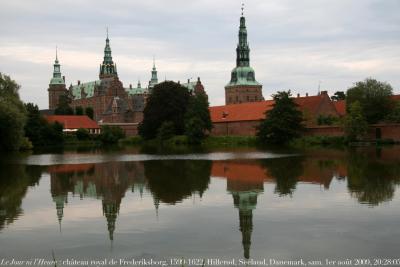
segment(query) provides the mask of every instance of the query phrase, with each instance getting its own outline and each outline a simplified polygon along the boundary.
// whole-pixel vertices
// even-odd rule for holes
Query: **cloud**
[[[224,104],[224,87],[235,64],[235,52],[241,1],[219,1],[203,0],[190,3],[182,0],[162,1],[80,1],[56,2],[48,0],[31,2],[10,1],[1,3],[0,71],[10,75],[22,85],[21,94],[23,100],[38,103],[41,108],[47,108],[47,87],[51,77],[55,46],[58,44],[63,73],[69,83],[98,79],[98,66],[102,62],[106,25],[110,30],[111,46],[121,79],[126,86],[130,83],[136,83],[139,78],[144,84],[149,80],[153,56],[155,54],[160,81],[165,78],[184,81],[200,76],[210,97],[211,105]],[[372,0],[339,1],[317,0],[305,0],[299,1],[281,0],[265,1],[247,1],[245,9],[251,52],[251,64],[256,72],[256,78],[264,85],[263,90],[266,99],[277,90],[289,89],[302,94],[316,92],[320,80],[322,89],[328,89],[332,94],[334,90],[345,90],[355,82],[370,76],[391,83],[398,94],[400,85],[400,31],[399,2],[395,0],[380,1]]]

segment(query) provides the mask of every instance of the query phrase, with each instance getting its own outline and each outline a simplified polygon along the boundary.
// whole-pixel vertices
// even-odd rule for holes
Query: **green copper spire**
[[[149,86],[147,86],[151,89],[158,83],[158,79],[157,72],[155,64],[155,59],[153,55],[153,67],[151,73],[151,80],[149,82]]]
[[[244,5],[242,3],[242,11],[240,19],[240,23],[238,37],[238,44],[236,50],[236,66],[231,72],[231,78],[230,82],[225,87],[240,86],[261,86],[261,84],[256,81],[254,69],[250,67],[250,50],[249,45],[247,39],[247,31],[245,22],[245,18],[243,14]]]
[[[110,42],[108,34],[108,29],[107,27],[107,32],[106,45],[104,51],[104,55],[103,62],[100,66],[100,78],[105,78],[110,77],[117,76],[117,74],[116,63],[115,65],[112,59],[112,54],[110,46]]]
[[[150,85],[151,84],[153,86],[158,83],[157,71],[156,68],[155,63],[155,59],[153,56],[153,66],[151,74],[152,74],[151,77]]]
[[[65,82],[61,75],[60,66],[58,59],[58,55],[57,46],[56,48],[56,57],[54,65],[53,76],[50,82],[50,85],[64,85],[65,83]]]
[[[236,65],[237,67],[241,66],[245,66],[248,67],[250,62],[249,52],[250,52],[249,46],[247,40],[247,31],[245,23],[245,18],[243,14],[244,5],[242,3],[242,13],[240,19],[240,24],[238,38],[239,36],[239,41],[236,50],[237,54]]]

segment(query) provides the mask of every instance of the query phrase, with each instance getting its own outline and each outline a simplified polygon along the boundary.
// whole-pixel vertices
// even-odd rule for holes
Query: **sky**
[[[65,1],[43,0],[16,0],[12,1],[0,0],[0,72],[9,75],[21,85],[20,96],[26,102],[33,102],[43,109],[48,107],[48,96],[47,89],[52,75],[55,51],[57,45],[62,74],[66,77],[66,85],[98,79],[99,66],[102,62],[107,28],[108,27],[113,59],[117,65],[119,77],[125,87],[137,84],[139,79],[144,86],[150,80],[153,57],[155,57],[159,80],[173,80],[182,82],[200,77],[212,106],[225,104],[224,87],[229,81],[231,70],[235,67],[237,38],[242,1],[236,0],[148,0],[144,1],[130,0],[73,0]],[[250,64],[255,70],[256,79],[263,84],[263,94],[266,99],[279,90],[291,90],[294,95],[317,94],[319,88],[332,94],[336,91],[345,91],[357,82],[369,77],[390,83],[396,94],[400,92],[400,0],[248,0],[243,2],[250,48]]]

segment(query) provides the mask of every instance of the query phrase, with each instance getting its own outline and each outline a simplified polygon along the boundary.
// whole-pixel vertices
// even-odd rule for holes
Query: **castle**
[[[53,76],[50,82],[48,90],[49,100],[49,109],[53,111],[58,107],[61,96],[66,96],[70,100],[70,104],[72,108],[82,107],[84,109],[88,107],[93,108],[94,114],[94,120],[104,123],[140,123],[143,119],[143,111],[147,100],[153,89],[159,82],[157,75],[157,71],[154,60],[150,79],[147,87],[142,88],[140,81],[138,83],[136,88],[131,85],[126,89],[118,78],[117,67],[112,58],[112,54],[109,37],[107,30],[107,35],[103,61],[99,69],[99,79],[94,81],[84,82],[79,81],[74,85],[71,84],[67,90],[65,83],[65,76],[61,76],[60,64],[58,58],[57,51],[54,66]],[[194,83],[189,80],[181,85],[187,88],[191,94],[206,93],[199,77]]]

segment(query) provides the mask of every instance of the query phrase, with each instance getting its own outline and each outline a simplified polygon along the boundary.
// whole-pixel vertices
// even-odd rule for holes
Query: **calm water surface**
[[[151,155],[128,151],[107,153],[89,152],[71,152],[12,157],[1,161],[0,168],[0,259],[28,259],[37,258],[52,259],[52,250],[57,259],[163,259],[180,258],[259,259],[270,258],[286,260],[299,259],[311,260],[369,258],[399,258],[400,244],[400,148],[370,149],[356,151],[340,151],[322,150],[304,153],[279,153],[256,151],[231,151],[197,154],[171,155]]]

